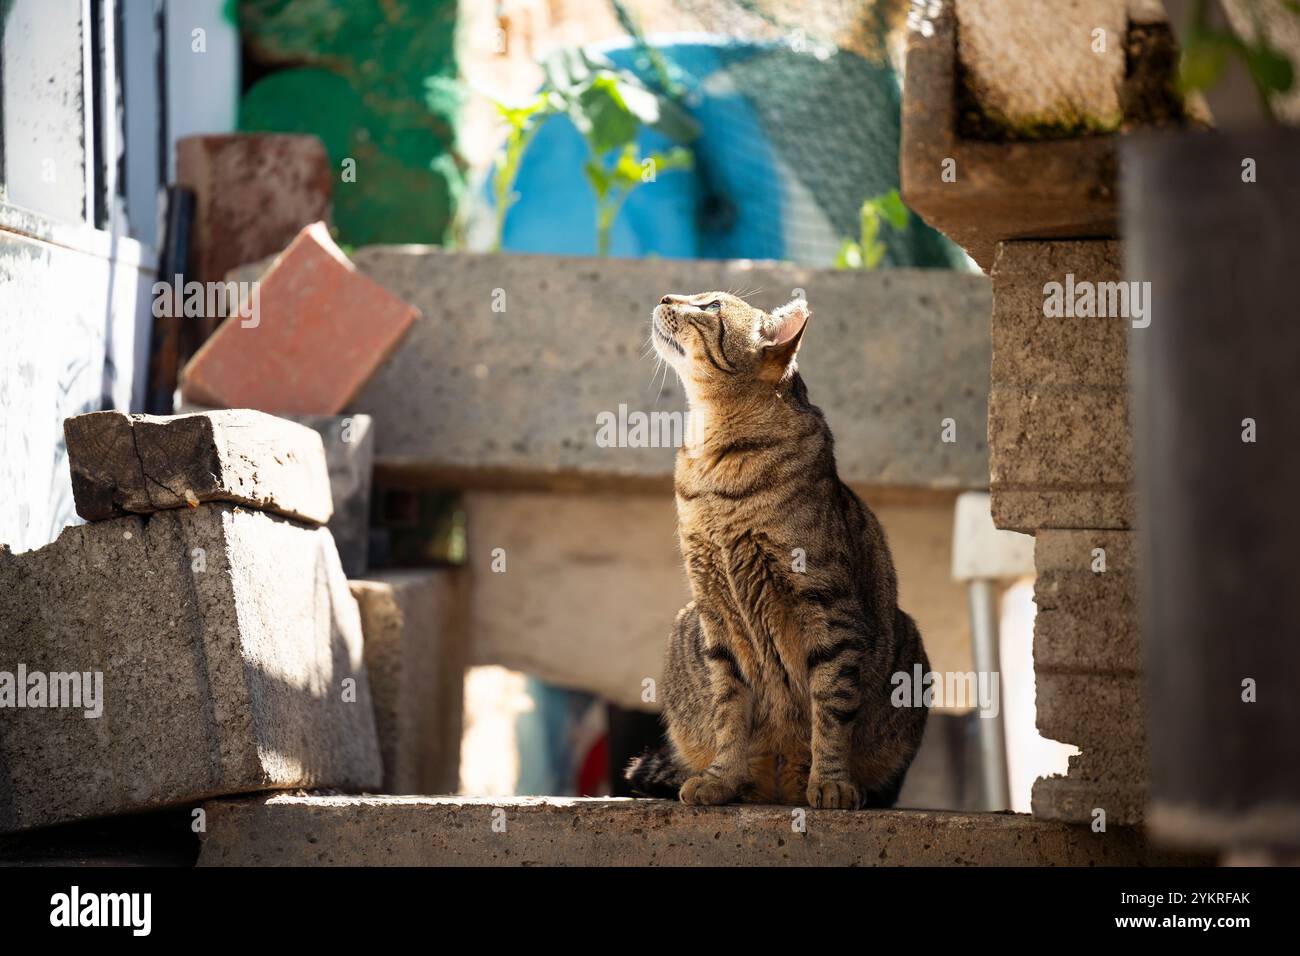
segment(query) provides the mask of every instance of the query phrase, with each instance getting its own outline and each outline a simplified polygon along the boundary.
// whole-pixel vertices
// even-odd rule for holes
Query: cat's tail
[[[624,774],[632,790],[642,796],[676,799],[686,775],[675,763],[671,750],[667,745],[656,748],[649,748],[630,762]]]

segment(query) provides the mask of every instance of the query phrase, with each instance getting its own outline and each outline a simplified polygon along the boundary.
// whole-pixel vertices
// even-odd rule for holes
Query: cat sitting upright
[[[825,808],[887,807],[893,805],[923,735],[926,708],[891,705],[891,674],[929,668],[917,626],[897,605],[896,576],[885,536],[875,516],[837,476],[832,437],[820,409],[810,403],[795,360],[811,314],[802,298],[768,314],[726,292],[664,296],[652,314],[654,349],[678,372],[689,401],[690,424],[674,470],[679,540],[694,599],[679,612],[670,635],[662,694],[670,746],[636,757],[625,773],[635,791],[649,796],[679,796],[684,803],[775,802]]]

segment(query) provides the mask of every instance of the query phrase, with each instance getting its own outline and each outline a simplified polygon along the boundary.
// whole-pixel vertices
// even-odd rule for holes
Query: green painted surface
[[[313,133],[322,139],[335,169],[334,218],[340,241],[354,246],[384,242],[443,242],[463,185],[463,173],[453,154],[460,104],[445,81],[456,76],[455,48],[456,0],[238,0],[238,14],[246,59],[266,73],[247,90],[240,104],[240,130]],[[344,160],[355,160],[356,182],[343,181]]]

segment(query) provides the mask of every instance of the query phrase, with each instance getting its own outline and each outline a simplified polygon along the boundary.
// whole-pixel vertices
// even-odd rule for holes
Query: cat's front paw
[[[841,809],[857,809],[860,803],[860,795],[856,786],[846,778],[821,778],[814,774],[810,777],[806,793],[808,804],[814,808]]]
[[[715,776],[707,774],[700,774],[688,779],[680,789],[679,796],[682,802],[691,805],[720,805],[731,801],[737,796],[737,788]]]

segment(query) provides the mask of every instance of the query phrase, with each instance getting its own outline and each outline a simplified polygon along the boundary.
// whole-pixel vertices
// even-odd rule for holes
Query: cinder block
[[[651,259],[636,260],[453,253],[422,247],[376,246],[357,250],[356,265],[372,278],[420,308],[426,316],[349,407],[377,416],[376,459],[379,470],[451,487],[565,490],[603,485],[623,491],[669,490],[676,450],[672,428],[682,433],[685,397],[671,372],[660,389],[653,358],[643,358],[650,311],[667,290],[760,289],[748,301],[769,310],[787,302],[797,289],[805,291],[815,317],[798,356],[813,401],[824,410],[834,434],[841,476],[856,487],[981,488],[987,485],[988,280],[981,276],[933,270],[860,271],[806,268],[789,263]],[[618,423],[621,412],[624,423],[643,422],[642,440],[618,441],[615,428],[602,433],[602,422]],[[956,441],[944,442],[945,419],[953,419]]]
[[[1092,751],[1070,757],[1067,774],[1038,778],[1033,785],[1031,800],[1032,814],[1037,819],[1092,825],[1098,819],[1097,810],[1104,810],[1106,827],[1135,825],[1143,822],[1147,793],[1147,771],[1141,751],[1113,753]]]
[[[1144,746],[1144,716],[1142,680],[1140,675],[1114,675],[1044,671],[1036,673],[1036,696],[1037,726],[1042,736],[1079,746],[1084,751],[1094,748],[1105,748],[1115,751],[1131,752]]]
[[[194,191],[196,200],[190,264],[197,274],[186,278],[201,281],[219,281],[234,267],[280,253],[306,225],[329,218],[333,173],[323,144],[314,136],[286,134],[246,133],[183,137],[177,143],[177,182]]]
[[[1133,462],[1126,367],[1128,330],[1134,319],[1119,313],[1105,318],[1044,315],[1047,283],[1094,283],[1094,290],[1122,280],[1119,244],[1111,241],[1002,242],[992,275],[994,288],[992,373],[989,403],[990,483],[995,524],[1008,530],[1033,531],[1039,528],[1131,528],[1133,512]]]
[[[255,411],[240,409],[171,416],[128,415],[117,411],[97,412],[65,418],[64,429],[77,513],[89,521],[198,505],[205,502],[228,501],[318,524],[329,522],[333,509],[329,474],[320,437],[301,425]]]
[[[330,237],[323,222],[304,228],[260,280],[258,308],[247,318],[231,315],[188,363],[182,374],[182,391],[186,401],[217,407],[250,407],[274,413],[331,415],[341,412],[393,350],[418,315],[415,309],[358,272]]]
[[[1127,339],[1132,320],[1121,316],[1046,316],[1044,286],[1052,282],[1065,283],[1071,273],[1077,282],[1109,283],[1122,281],[1122,245],[1117,241],[1024,241],[1001,242],[991,274],[993,285],[991,378],[995,386],[1036,387],[1120,387],[1128,384]]]
[[[958,55],[967,91],[988,122],[1003,130],[1007,136],[1033,139],[1045,135],[1065,136],[1115,130],[1123,118],[1120,96],[1126,68],[1127,0],[1076,0],[1069,4],[1046,4],[1036,0],[956,0]]]
[[[52,545],[17,556],[0,547],[0,672],[18,673],[102,675],[101,716],[86,718],[84,706],[0,709],[0,832],[190,802],[216,795],[302,787],[372,789],[380,782],[381,768],[364,661],[360,621],[328,531],[226,503],[69,526]]]
[[[1036,818],[1092,824],[1095,808],[1105,809],[1107,825],[1137,823],[1142,819],[1147,779],[1140,634],[1133,532],[1040,530],[1036,536],[1036,562],[1034,652],[1038,728],[1046,736],[1080,746],[1083,752],[1071,758],[1067,774],[1038,779],[1033,787],[1032,808]]]
[[[1150,847],[1140,829],[1113,825],[1105,833],[1010,813],[969,813],[908,810],[861,811],[807,810],[804,830],[792,833],[790,807],[763,806],[688,807],[677,801],[634,799],[340,797],[284,795],[268,798],[214,801],[206,805],[208,822],[199,859],[200,866],[424,866],[1017,866],[1078,866],[1187,865],[1206,862],[1204,858]]]
[[[1037,673],[1053,672],[1134,675],[1142,668],[1137,582],[1133,559],[1134,535],[1130,532],[1041,530],[1036,537],[1037,578],[1035,584],[1034,662]]]
[[[359,606],[365,643],[365,657],[375,711],[375,720],[384,766],[382,792],[390,794],[446,794],[458,791],[464,676],[470,652],[467,616],[468,578],[462,569],[451,568],[431,570],[396,570],[372,572],[367,579],[348,582]]]
[[[371,416],[357,414],[346,416],[293,416],[294,420],[315,430],[322,437],[335,513],[327,525],[335,541],[345,573],[350,579],[363,576],[368,565],[371,493],[374,457],[374,428]]]

